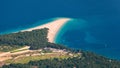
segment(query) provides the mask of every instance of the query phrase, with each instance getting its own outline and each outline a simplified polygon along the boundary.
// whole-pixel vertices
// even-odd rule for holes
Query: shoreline
[[[45,24],[38,26],[30,28],[23,30],[22,30],[19,32],[30,31],[43,28],[48,28],[49,30],[48,29],[48,34],[47,39],[48,37],[48,42],[54,43],[55,42],[54,38],[55,40],[56,36],[61,28],[62,28],[62,26],[70,20],[72,19],[69,18],[61,18],[54,21],[50,22],[49,22]]]

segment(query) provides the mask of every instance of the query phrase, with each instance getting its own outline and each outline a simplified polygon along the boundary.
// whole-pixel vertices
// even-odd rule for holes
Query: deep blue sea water
[[[60,17],[64,17],[73,18],[73,20],[68,22],[61,30],[58,34],[58,35],[55,41],[58,43],[64,44],[67,46],[74,48],[80,48],[80,49],[92,51],[97,53],[111,58],[120,59],[120,52],[119,54],[120,48],[120,1],[118,0],[1,0],[0,3],[0,34],[2,34],[12,32],[16,32],[16,31],[28,28],[39,25],[43,24],[49,21],[52,21],[51,18]]]

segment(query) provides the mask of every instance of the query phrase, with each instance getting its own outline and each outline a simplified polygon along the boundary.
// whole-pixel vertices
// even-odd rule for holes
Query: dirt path
[[[16,50],[23,50],[25,51],[16,52],[12,53],[10,52],[1,52],[0,55],[0,62],[3,62],[4,61],[12,58],[11,55],[17,55],[25,53],[30,52],[30,50],[24,50],[25,49],[29,49],[29,46],[26,46],[24,47]]]

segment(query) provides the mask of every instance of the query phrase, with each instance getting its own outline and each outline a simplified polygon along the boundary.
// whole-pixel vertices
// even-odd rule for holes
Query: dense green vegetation
[[[0,49],[2,51],[6,50],[4,51],[11,51],[9,50],[14,49],[14,46],[15,47],[22,46],[26,46],[24,45],[30,46],[30,49],[37,49],[46,47],[59,48],[61,49],[65,47],[63,46],[48,42],[47,36],[48,30],[48,28],[46,28],[42,29],[34,30],[30,32],[27,31],[25,32],[11,33],[13,34],[0,35],[0,46],[2,46],[6,45],[6,48],[2,49]],[[9,47],[13,47],[13,48],[8,48]]]
[[[22,46],[15,45],[9,46],[11,45],[0,45],[0,51],[5,52],[11,51],[19,48],[22,48]]]
[[[120,68],[120,62],[112,60],[110,60],[104,57],[96,55],[96,54],[88,52],[82,52],[82,54],[83,54],[81,58],[79,56],[77,57],[65,59],[60,59],[56,58],[52,59],[48,59],[36,61],[32,61],[27,64],[12,64],[3,66],[3,68],[35,68],[33,67],[40,68]]]
[[[37,49],[43,47],[45,47],[47,43],[48,39],[47,38],[48,29],[46,28],[38,30],[34,30],[31,32],[26,32],[28,31],[24,32],[20,32],[11,34],[4,35],[0,35],[0,45],[5,45],[6,44],[11,46],[14,45],[24,46],[25,45],[31,46],[31,49]]]

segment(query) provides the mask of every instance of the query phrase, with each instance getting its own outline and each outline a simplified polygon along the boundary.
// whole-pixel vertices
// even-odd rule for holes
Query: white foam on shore
[[[57,33],[64,24],[71,20],[70,18],[60,18],[54,21],[50,22],[49,22],[46,24],[45,24],[35,27],[24,30],[20,31],[22,32],[26,31],[30,31],[43,28],[48,28],[49,29],[48,32],[48,37],[47,35],[48,41],[53,43],[56,35]]]

